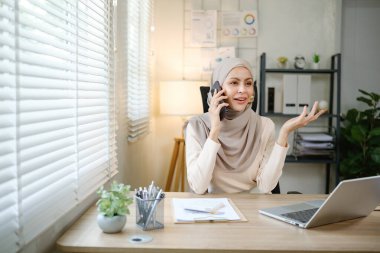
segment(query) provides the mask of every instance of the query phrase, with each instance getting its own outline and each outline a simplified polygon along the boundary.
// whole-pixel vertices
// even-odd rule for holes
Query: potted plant
[[[379,116],[380,106],[379,108],[380,95],[372,92],[368,92],[359,89],[359,92],[363,94],[363,96],[359,96],[357,100],[368,105],[368,108],[362,111],[355,109],[350,109],[347,113],[343,120],[344,126],[341,130],[341,146],[342,156],[340,168],[340,174],[343,179],[355,178],[368,176],[379,175],[380,173],[380,120]]]
[[[121,183],[114,181],[111,185],[110,190],[105,190],[103,186],[96,192],[100,197],[96,204],[99,213],[97,217],[97,221],[100,228],[106,233],[115,233],[120,232],[123,228],[126,222],[126,215],[130,213],[129,209],[129,205],[133,203],[133,199],[130,195],[130,185],[125,185]]]
[[[287,66],[288,58],[284,56],[281,56],[277,58],[278,63],[278,67],[281,68],[287,68]]]
[[[314,53],[312,57],[312,69],[319,69],[320,55],[316,53]]]

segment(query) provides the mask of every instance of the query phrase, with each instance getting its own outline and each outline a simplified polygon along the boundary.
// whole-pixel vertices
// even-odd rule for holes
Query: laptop
[[[341,181],[326,200],[314,200],[290,205],[267,208],[259,210],[259,213],[304,228],[310,228],[327,224],[368,216],[380,203],[380,176],[375,176],[371,177],[368,177]]]

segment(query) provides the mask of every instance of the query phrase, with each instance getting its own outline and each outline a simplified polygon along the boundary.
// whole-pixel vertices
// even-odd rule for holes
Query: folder
[[[298,75],[298,79],[297,98],[297,104],[298,104],[297,108],[297,112],[298,114],[302,113],[304,106],[306,105],[310,111],[311,101],[311,75]]]
[[[297,112],[297,106],[298,80],[297,75],[288,74],[284,74],[283,77],[283,113],[286,114],[296,114]]]
[[[309,107],[311,104],[311,75],[304,75],[285,74],[283,77],[283,114],[298,114],[302,112],[305,105]]]

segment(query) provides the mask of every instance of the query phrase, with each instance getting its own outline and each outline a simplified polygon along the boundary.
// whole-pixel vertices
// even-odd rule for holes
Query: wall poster
[[[249,11],[245,11],[223,12],[221,14],[221,23],[222,35],[228,37],[256,37],[258,34],[258,27],[257,10],[251,10]]]
[[[217,47],[217,10],[192,10],[191,13],[191,46],[196,47]]]

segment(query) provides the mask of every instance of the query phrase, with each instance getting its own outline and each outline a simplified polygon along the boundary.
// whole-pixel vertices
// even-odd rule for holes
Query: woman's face
[[[222,86],[225,94],[228,98],[226,102],[229,104],[229,107],[236,111],[244,111],[251,98],[254,94],[253,83],[254,85],[253,79],[251,73],[247,68],[243,67],[237,67],[233,68],[227,76]]]

